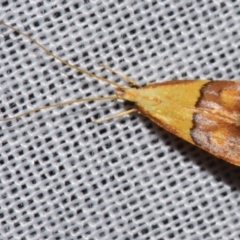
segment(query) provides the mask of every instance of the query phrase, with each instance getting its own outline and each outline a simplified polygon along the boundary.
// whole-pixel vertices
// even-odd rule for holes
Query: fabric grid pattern
[[[125,109],[130,109],[132,105],[121,101],[94,101],[40,111],[18,119],[0,123],[0,186],[1,190],[0,207],[0,240],[21,239],[91,240],[102,239],[146,240],[153,239],[240,239],[240,169],[213,156],[189,144],[158,127],[147,118],[134,114],[96,124],[91,120],[113,115]],[[58,56],[82,68],[117,82],[125,84],[120,77],[103,68],[98,64],[103,63],[129,76],[142,85],[151,82],[188,79],[240,79],[240,66],[239,62],[240,50],[240,4],[236,1],[205,0],[189,1],[172,0],[153,1],[143,0],[131,1],[123,0],[115,1],[47,0],[37,1],[7,0],[0,2],[0,19],[32,37]],[[113,87],[61,64],[23,36],[16,33],[0,24],[0,118],[14,115],[38,107],[53,103],[92,96],[106,96],[115,92]]]

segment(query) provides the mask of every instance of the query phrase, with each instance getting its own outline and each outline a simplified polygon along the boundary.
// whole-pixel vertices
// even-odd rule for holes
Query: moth
[[[137,112],[146,116],[159,126],[192,144],[199,147],[215,156],[240,167],[240,81],[229,80],[223,81],[199,80],[175,80],[158,83],[153,83],[142,87],[129,77],[110,68],[110,67],[103,65],[102,66],[115,73],[120,75],[123,79],[127,81],[128,85],[121,85],[110,80],[87,71],[72,64],[60,58],[47,49],[33,38],[0,20],[1,24],[24,36],[37,45],[48,54],[67,66],[71,67],[78,71],[87,75],[98,79],[114,86],[115,88],[115,94],[111,96],[101,97],[93,97],[63,102],[34,109],[9,118],[2,119],[2,121],[14,119],[40,110],[79,102],[96,100],[119,99],[130,101],[135,103],[135,108],[121,112],[113,116],[105,118],[104,120],[125,115],[133,112]],[[94,122],[99,122],[103,120],[97,120]]]

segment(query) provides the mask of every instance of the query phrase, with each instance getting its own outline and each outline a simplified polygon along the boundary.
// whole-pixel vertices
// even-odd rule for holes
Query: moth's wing
[[[197,146],[198,146],[216,156],[234,164],[240,166],[240,126],[236,124],[225,121],[216,117],[209,118],[209,114],[198,113],[194,115],[194,126],[191,130],[191,136]]]
[[[150,84],[137,90],[131,89],[126,93],[128,93],[126,99],[135,102],[137,107],[141,113],[145,115],[160,126],[170,132],[180,137],[193,144],[194,144],[190,135],[190,130],[192,127],[193,111],[198,100],[201,96],[201,88],[206,84],[210,82],[209,80],[198,80],[200,81],[183,80],[181,81],[176,80],[160,83]]]
[[[155,110],[152,112],[143,108],[140,108],[140,111],[158,125],[166,130],[191,143],[222,159],[236,165],[240,166],[240,128],[238,125],[226,122],[221,120],[221,121],[217,118],[212,119],[211,114],[195,113],[194,115],[194,109],[185,108],[180,106],[179,105],[177,110],[176,107],[174,111],[176,111],[183,114],[170,114],[170,116],[166,113],[164,117],[163,116],[164,112],[163,112],[161,107],[160,111]],[[192,126],[190,129],[187,119],[185,122],[185,117],[190,116],[194,116],[192,122]],[[172,112],[173,108],[170,104],[166,104],[165,109],[169,108]],[[173,124],[175,120],[176,124]]]
[[[158,104],[150,104],[146,101],[138,101],[137,106],[140,112],[148,117],[157,124],[172,133],[224,160],[240,166],[240,81],[210,81],[206,82],[198,81],[184,81],[182,85],[180,80],[176,85],[174,80],[171,85],[153,85],[144,89],[148,96],[158,95],[164,100]]]
[[[201,98],[199,100],[196,105],[198,112],[195,113],[193,117],[193,127],[191,130],[191,135],[194,142],[203,149],[223,159],[236,165],[240,166],[240,81],[213,81],[206,85],[202,90]]]

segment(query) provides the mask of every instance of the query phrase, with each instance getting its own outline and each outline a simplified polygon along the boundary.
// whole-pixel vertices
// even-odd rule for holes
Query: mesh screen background
[[[92,119],[109,116],[133,105],[119,101],[100,101],[68,106],[41,111],[19,119],[0,123],[1,148],[0,155],[0,217],[1,221],[0,230],[1,239],[85,239],[89,240],[102,239],[240,239],[240,172],[239,168],[220,160],[161,129],[144,116],[133,114],[99,124],[91,123]],[[239,79],[240,34],[239,30],[240,8],[237,1],[178,1],[50,1],[1,1],[0,12],[0,19],[28,34],[59,56],[77,65],[117,82],[124,83],[119,77],[100,67],[98,63],[104,63],[130,76],[140,84],[176,79]],[[113,93],[113,87],[79,73],[54,60],[24,37],[1,25],[0,30],[0,96],[1,118],[51,103],[90,96],[101,96]]]

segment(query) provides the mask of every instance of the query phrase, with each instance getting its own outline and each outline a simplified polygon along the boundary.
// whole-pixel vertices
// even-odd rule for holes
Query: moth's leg
[[[99,123],[115,118],[123,116],[127,114],[134,113],[132,112],[137,112],[138,110],[134,108],[132,109],[126,110],[118,113],[111,116],[100,119],[94,120],[91,122],[95,123]]]

